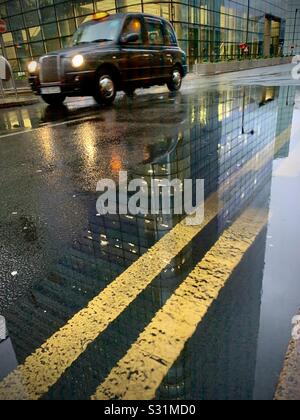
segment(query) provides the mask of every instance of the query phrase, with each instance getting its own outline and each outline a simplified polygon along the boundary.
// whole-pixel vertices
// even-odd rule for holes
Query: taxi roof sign
[[[100,20],[105,18],[109,16],[109,13],[105,12],[98,12],[94,14],[93,15],[93,20]]]

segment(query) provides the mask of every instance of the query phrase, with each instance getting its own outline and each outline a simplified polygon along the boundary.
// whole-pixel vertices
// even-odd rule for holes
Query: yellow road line
[[[107,327],[111,324],[165,268],[202,229],[206,225],[213,219],[217,212],[215,208],[212,212],[207,211],[204,223],[198,226],[187,226],[184,222],[179,224],[161,239],[158,243],[139,259],[87,305],[88,306],[76,314],[69,322],[50,338],[44,344],[25,360],[24,364],[19,367],[0,383],[0,399],[17,399],[22,398],[34,400],[39,398],[46,393],[58,380],[66,370]],[[212,210],[212,204],[208,207]]]
[[[128,400],[139,399],[149,400],[155,398],[156,392],[164,378],[181,353],[185,344],[193,335],[212,304],[217,298],[220,292],[232,274],[267,222],[267,211],[261,211],[249,210],[222,235],[218,241],[186,279],[148,325],[124,357],[111,372],[105,381],[100,385],[95,394],[91,397],[93,400],[120,399]]]
[[[103,291],[89,303],[87,307],[78,312],[68,323],[52,336],[38,349],[31,355],[19,367],[0,383],[0,400],[11,399],[29,399],[33,400],[41,398],[60,378],[64,373],[78,358],[95,339],[135,300],[182,250],[200,233],[203,228],[209,224],[218,213],[222,207],[218,197],[218,193],[214,193],[205,203],[205,219],[203,224],[198,226],[186,226],[185,221],[176,226],[114,281]],[[258,170],[262,163],[256,161],[255,156],[229,178],[229,182],[234,181],[240,176],[246,175],[248,171]],[[264,161],[270,158],[270,144],[261,151]]]

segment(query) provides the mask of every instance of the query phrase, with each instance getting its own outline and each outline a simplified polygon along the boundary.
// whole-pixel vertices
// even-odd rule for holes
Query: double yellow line
[[[235,269],[267,223],[268,215],[267,210],[250,210],[245,212],[222,236],[176,291],[145,329],[124,357],[111,372],[107,378],[92,397],[93,400],[117,399],[132,400],[136,399],[147,400],[155,398],[156,392],[164,378],[181,353],[186,342],[191,338],[212,304],[216,299]]]
[[[0,400],[9,399],[25,399],[36,400],[46,394],[49,390],[86,349],[138,296],[171,262],[184,248],[215,216],[217,212],[213,205],[215,196],[208,201],[210,202],[204,223],[199,226],[187,226],[185,222],[180,223],[114,281],[87,305],[88,306],[79,312],[63,327],[51,337],[21,365],[5,379],[0,384]]]
[[[11,399],[25,399],[36,400],[46,394],[49,390],[97,337],[131,304],[172,261],[217,215],[221,208],[218,193],[214,193],[205,203],[205,209],[206,213],[204,222],[198,226],[187,226],[185,221],[181,222],[166,235],[88,304],[88,306],[79,312],[30,356],[19,367],[0,383],[0,400]],[[253,170],[257,170],[269,160],[275,151],[269,145],[261,152],[263,157],[262,162],[258,162],[255,156],[248,163],[226,181],[230,183]],[[172,349],[161,346],[161,351],[165,348],[169,355],[174,355],[169,359],[168,367],[178,353],[178,344]],[[158,312],[155,323],[159,321],[166,308],[170,308],[178,297],[177,291],[162,312]],[[209,283],[218,280],[218,270],[224,262],[219,260],[215,271],[209,278]],[[180,330],[175,330],[180,349],[187,336],[181,337]],[[95,398],[107,394],[105,385],[96,394]],[[230,246],[229,236],[223,236],[218,243],[226,238],[226,243]],[[195,276],[199,274],[197,268],[190,276]],[[185,281],[179,291],[189,282]],[[191,302],[187,301],[187,305],[192,305],[192,296]],[[142,340],[146,350],[146,341]],[[206,300],[206,305],[213,301]],[[214,246],[210,252],[216,251]],[[195,327],[196,320],[194,319],[193,327]],[[136,350],[132,351],[131,355],[135,354]],[[191,328],[187,329],[191,335]],[[152,322],[148,328],[152,328]],[[221,283],[224,284],[224,277]]]

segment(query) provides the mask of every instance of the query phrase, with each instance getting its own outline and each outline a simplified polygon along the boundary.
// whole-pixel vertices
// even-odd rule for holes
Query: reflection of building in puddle
[[[266,228],[257,238],[254,243],[230,278],[218,297],[211,306],[190,340],[186,344],[180,356],[168,373],[157,392],[157,398],[164,399],[229,400],[252,399],[255,380],[256,357],[259,326],[262,283],[266,242]],[[263,193],[264,206],[268,207],[271,183],[270,180]]]
[[[33,123],[34,115],[32,114],[31,113],[30,109],[20,108],[22,109],[17,109],[15,110],[2,113],[0,121],[0,129],[8,131],[20,129],[29,129],[33,127]]]
[[[266,237],[267,229],[263,230],[238,268],[233,274],[218,299],[212,306],[193,337],[186,345],[180,357],[171,369],[157,392],[158,399],[252,399],[255,379],[256,355],[260,316],[261,291],[265,257]],[[273,158],[279,147],[276,141],[279,134],[275,123],[277,115],[281,116],[284,103],[275,101],[278,93],[268,99],[265,108],[261,108],[260,96],[262,91],[252,89],[249,96],[249,104],[246,111],[245,122],[254,132],[253,136],[241,136],[240,114],[237,110],[238,104],[237,98],[226,98],[226,115],[220,118],[220,110],[224,107],[219,104],[219,120],[223,120],[222,133],[219,146],[219,187],[218,191],[220,210],[217,224],[220,233],[224,230],[257,193],[263,188],[261,205],[268,209],[270,196]],[[285,120],[287,126],[291,125],[293,113],[289,113],[289,119]],[[287,93],[281,88],[279,98]],[[285,143],[289,143],[290,137],[286,136]],[[295,93],[289,98],[293,103]],[[198,245],[203,241],[203,235],[199,240]]]
[[[220,187],[218,193],[221,205],[219,216],[219,230],[222,231],[238,214],[256,192],[271,178],[274,153],[274,142],[276,135],[276,121],[278,109],[278,88],[263,89],[259,88],[254,88],[243,94],[243,100],[226,96],[223,100],[226,104],[227,110],[227,117],[223,122],[219,150],[219,181]],[[242,110],[242,122],[243,126],[241,131],[241,121],[240,110]]]
[[[279,99],[277,124],[276,133],[276,151],[275,158],[280,159],[285,158],[289,156],[289,151],[291,135],[292,128],[292,124],[295,102],[296,87],[292,87],[281,87],[280,92]]]
[[[246,101],[242,91],[210,93],[189,100],[187,111],[189,122],[171,130],[162,129],[167,147],[161,148],[154,141],[145,154],[148,160],[131,172],[131,178],[142,177],[148,181],[155,177],[170,178],[204,178],[206,182],[206,196],[215,195],[218,202],[215,216],[205,229],[176,256],[166,268],[87,349],[62,377],[49,393],[47,398],[88,398],[121,358],[162,306],[240,212],[248,206],[252,198],[266,185],[264,200],[266,208],[269,199],[276,124],[274,128],[278,109],[277,92],[261,107],[262,97],[260,88],[246,89]],[[18,358],[20,363],[59,328],[150,248],[179,222],[180,216],[110,216],[98,217],[94,211],[96,199],[93,195],[88,231],[61,259],[50,277],[40,282],[33,290],[30,297],[19,302],[18,310],[8,315],[8,325]],[[169,372],[158,392],[159,398],[250,398],[255,370],[256,346],[260,305],[260,296],[265,244],[265,236],[261,235],[222,293],[218,301],[212,307],[180,358]],[[254,130],[255,135],[241,135],[242,111],[247,129]],[[25,332],[24,324],[31,333],[29,337]],[[246,381],[243,388],[240,381]]]

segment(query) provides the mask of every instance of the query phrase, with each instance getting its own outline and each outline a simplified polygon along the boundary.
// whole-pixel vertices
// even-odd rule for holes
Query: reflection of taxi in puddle
[[[122,90],[131,95],[136,88],[167,84],[170,91],[178,91],[187,72],[186,55],[179,47],[174,30],[170,23],[165,19],[145,14],[122,14],[110,15],[106,13],[94,14],[93,19],[80,26],[74,35],[72,47],[41,57],[38,62],[32,61],[28,67],[30,84],[34,92],[40,95],[48,104],[58,104],[63,102],[67,96],[93,96],[98,103],[111,104],[114,100],[117,92]]]

